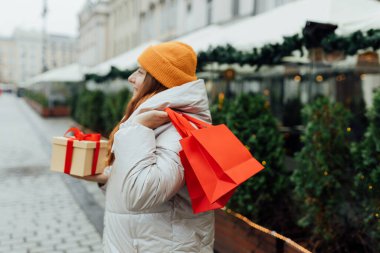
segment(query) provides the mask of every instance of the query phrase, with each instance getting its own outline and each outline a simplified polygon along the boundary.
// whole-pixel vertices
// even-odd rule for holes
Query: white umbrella
[[[267,43],[273,43],[282,41],[283,36],[290,36],[301,32],[307,21],[313,21],[323,23],[330,23],[338,25],[337,34],[349,34],[358,30],[366,31],[372,28],[380,28],[380,3],[373,0],[303,0],[301,1],[295,1],[259,15],[250,17],[224,27],[225,40],[236,47],[243,49],[255,47],[259,47]]]

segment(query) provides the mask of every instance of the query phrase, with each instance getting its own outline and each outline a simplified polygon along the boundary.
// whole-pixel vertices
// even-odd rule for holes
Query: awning
[[[188,44],[192,46],[196,52],[206,50],[211,46],[225,45],[228,43],[237,48],[243,50],[252,49],[252,47],[260,47],[268,43],[282,42],[284,36],[290,36],[301,32],[307,21],[312,21],[324,23],[330,23],[338,25],[337,34],[349,34],[358,30],[366,31],[372,28],[380,29],[380,3],[373,0],[301,0],[289,3],[264,13],[254,16],[249,17],[224,25],[210,25],[174,39]],[[88,73],[103,75],[108,74],[112,66],[116,67],[121,70],[132,69],[137,66],[137,58],[148,46],[160,43],[159,41],[151,41],[142,44],[135,48],[95,66],[89,69]]]
[[[359,30],[365,31],[373,28],[380,29],[380,3],[372,0],[303,0],[289,3],[259,15],[250,17],[234,23],[223,26],[223,33],[227,42],[238,48],[243,49],[262,46],[268,43],[282,42],[283,36],[290,36],[301,32],[307,21],[312,21],[324,23],[329,23],[338,25],[336,32],[338,34],[349,34]]]
[[[139,46],[124,53],[108,60],[93,67],[89,69],[88,73],[96,74],[101,75],[106,75],[110,70],[112,66],[117,68],[121,70],[130,69],[137,67],[137,59],[140,54],[149,46],[152,45],[157,44],[160,42],[155,40],[156,41],[152,41],[139,45]]]
[[[227,42],[225,42],[225,38],[223,36],[223,29],[221,26],[215,25],[211,25],[206,27],[192,32],[183,36],[176,38],[175,40],[191,45],[195,51],[196,52],[206,50],[211,46],[219,45],[223,45]]]
[[[40,83],[59,82],[80,82],[84,80],[84,75],[86,72],[87,68],[78,64],[79,63],[75,63],[70,65],[69,65],[59,68],[53,69],[33,77],[25,82],[22,86],[24,87],[28,87],[34,84]]]

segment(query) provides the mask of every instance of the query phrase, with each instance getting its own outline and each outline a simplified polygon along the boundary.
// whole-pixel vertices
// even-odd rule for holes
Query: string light
[[[328,172],[326,171],[324,171],[324,176],[327,176],[328,174]]]
[[[242,215],[224,207],[225,208],[221,208],[227,213],[243,221],[251,227],[266,234],[268,234],[285,242],[290,246],[298,250],[303,253],[310,253],[312,252],[304,248],[290,239],[281,235],[274,231],[272,231],[253,222],[246,217]]]
[[[294,79],[295,82],[300,82],[302,79],[303,78],[299,75],[295,75],[293,79]]]
[[[220,111],[223,107],[224,101],[225,96],[223,92],[222,92],[218,94],[218,108]]]
[[[336,78],[337,81],[340,82],[346,79],[345,76],[346,75],[340,74],[342,75],[338,75]]]
[[[369,190],[372,190],[374,188],[372,187],[374,186],[370,185],[368,186]]]
[[[317,75],[316,78],[317,83],[318,82],[322,82],[323,80],[323,76],[321,75]]]
[[[351,132],[351,128],[349,126],[347,129],[347,132]]]
[[[220,101],[224,102],[223,101],[225,96],[223,92],[220,92],[218,95],[219,102]]]
[[[264,165],[266,165],[266,161],[262,161],[262,165],[266,166]]]

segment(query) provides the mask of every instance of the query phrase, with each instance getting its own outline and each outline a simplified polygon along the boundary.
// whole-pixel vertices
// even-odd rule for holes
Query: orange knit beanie
[[[171,41],[148,47],[139,57],[138,61],[143,68],[163,85],[169,88],[175,87],[197,79],[196,74],[197,57],[192,47],[186,44],[176,41]]]

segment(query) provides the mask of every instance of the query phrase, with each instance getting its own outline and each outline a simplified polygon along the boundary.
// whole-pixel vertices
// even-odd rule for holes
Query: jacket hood
[[[138,114],[142,111],[149,110],[164,110],[167,106],[175,110],[190,114],[196,115],[201,119],[208,122],[211,122],[211,117],[209,109],[209,103],[206,89],[205,84],[203,78],[195,81],[189,82],[182,85],[171,88],[161,92],[155,95],[148,99],[143,103],[135,110],[131,116],[125,123],[130,121],[134,116]]]

